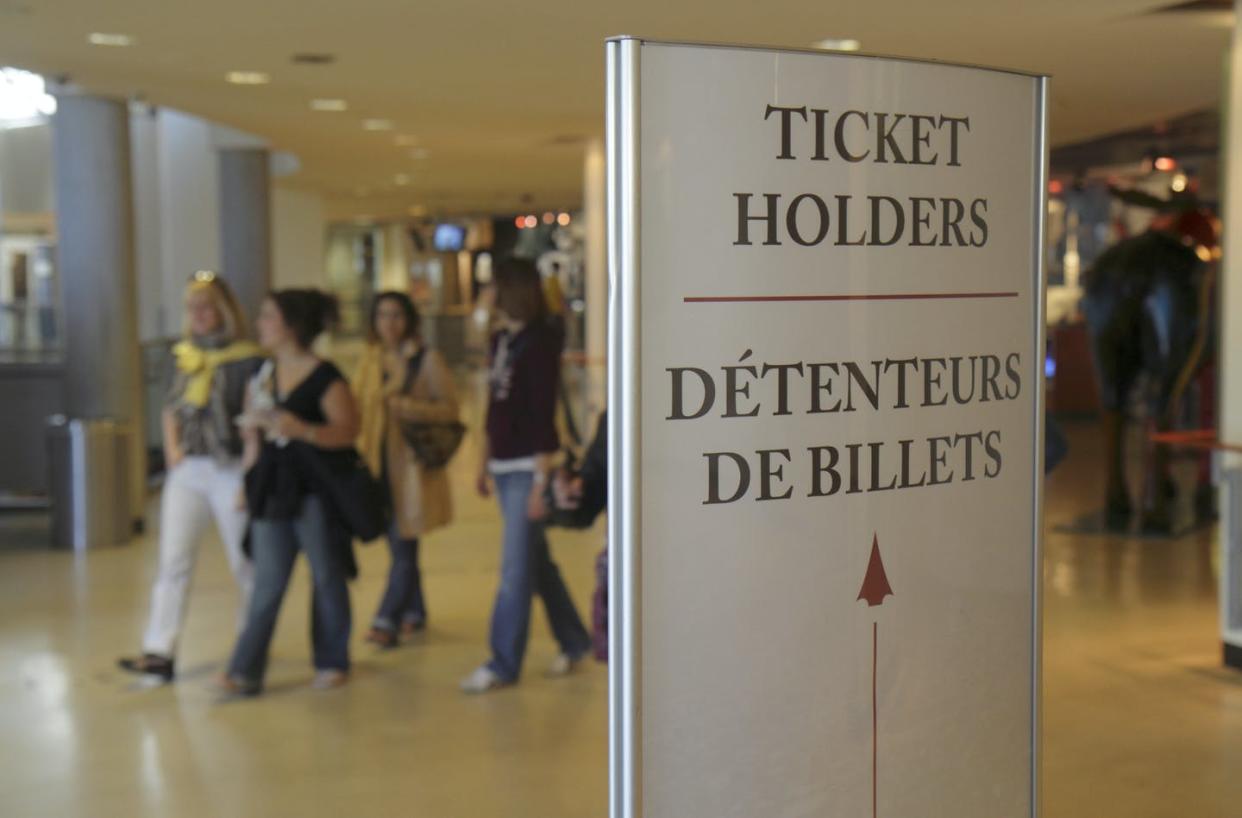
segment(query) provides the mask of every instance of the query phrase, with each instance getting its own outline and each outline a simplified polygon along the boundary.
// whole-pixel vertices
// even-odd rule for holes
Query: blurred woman
[[[486,433],[477,484],[480,495],[488,496],[494,483],[503,519],[501,579],[492,616],[490,634],[492,658],[460,683],[464,692],[481,693],[517,682],[520,675],[527,642],[533,594],[541,596],[560,653],[549,669],[549,675],[566,675],[591,648],[590,640],[559,571],[550,554],[542,521],[546,514],[544,491],[559,443],[554,420],[563,336],[547,321],[547,308],[538,272],[532,263],[514,258],[497,266],[497,305],[504,317],[501,330],[492,337]]]
[[[163,443],[167,475],[161,502],[159,562],[141,656],[119,659],[121,669],[170,681],[174,678],[174,656],[187,609],[188,593],[199,547],[210,520],[214,520],[232,572],[240,590],[242,618],[252,585],[252,568],[241,549],[248,517],[239,503],[243,480],[242,441],[234,421],[242,410],[246,383],[262,363],[260,348],[245,339],[247,320],[228,285],[212,272],[196,272],[186,289],[184,338],[173,348],[177,372],[162,413]]]
[[[361,363],[354,384],[362,423],[357,447],[374,475],[380,476],[387,489],[392,511],[389,541],[392,559],[386,588],[366,640],[384,648],[395,646],[400,636],[407,636],[426,627],[427,613],[419,565],[419,538],[449,523],[453,512],[446,468],[428,468],[421,464],[400,430],[404,422],[456,422],[459,410],[452,377],[441,353],[424,345],[420,333],[420,317],[411,299],[404,293],[391,291],[379,293],[372,304],[370,326],[371,343]]]
[[[312,456],[351,449],[359,428],[357,405],[343,376],[333,364],[314,355],[312,344],[336,318],[336,300],[316,290],[274,291],[262,304],[257,323],[260,342],[272,357],[252,382],[243,418],[247,473],[246,495],[252,516],[250,549],[255,568],[255,585],[247,619],[220,686],[227,692],[254,696],[262,690],[272,635],[298,552],[303,551],[309,561],[314,584],[313,607],[315,688],[337,688],[346,682],[349,669],[348,643],[352,619],[347,580],[352,571],[352,543],[330,511],[330,502],[308,464],[306,446]]]

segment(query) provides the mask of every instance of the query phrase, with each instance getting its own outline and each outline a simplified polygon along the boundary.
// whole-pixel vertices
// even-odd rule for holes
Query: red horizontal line
[[[1017,298],[1019,294],[1015,292],[967,292],[965,293],[914,293],[878,294],[795,295],[737,296],[706,296],[684,297],[683,303],[754,303],[777,302],[816,302],[949,300]]]

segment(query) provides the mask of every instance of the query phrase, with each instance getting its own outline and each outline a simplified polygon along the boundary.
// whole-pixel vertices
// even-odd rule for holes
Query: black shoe
[[[166,683],[172,681],[174,677],[174,663],[172,659],[154,654],[144,654],[140,657],[134,658],[126,657],[118,660],[118,666],[125,671],[136,674],[157,677]]]

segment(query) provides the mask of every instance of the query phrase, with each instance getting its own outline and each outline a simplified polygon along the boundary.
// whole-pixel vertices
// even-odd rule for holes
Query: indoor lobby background
[[[1050,73],[1047,414],[1068,442],[1065,458],[1047,477],[1044,594],[1043,783],[1046,818],[1228,818],[1242,815],[1242,465],[1242,364],[1242,262],[1233,239],[1242,222],[1242,49],[1233,47],[1240,22],[1229,1],[944,2],[587,2],[236,0],[188,4],[133,0],[0,0],[0,731],[0,816],[605,816],[608,807],[608,676],[592,661],[564,680],[528,673],[519,686],[480,698],[461,695],[456,683],[482,657],[499,561],[500,514],[473,490],[484,409],[493,270],[511,256],[535,261],[566,321],[562,436],[581,455],[604,409],[608,290],[605,245],[604,38],[614,35],[868,52]],[[350,373],[362,354],[371,297],[381,290],[407,291],[423,315],[425,337],[452,366],[469,432],[450,469],[456,519],[423,543],[423,575],[432,612],[426,632],[392,652],[362,643],[362,624],[383,590],[389,555],[381,545],[359,549],[352,680],[340,691],[308,688],[308,572],[299,566],[275,639],[270,684],[260,699],[222,702],[210,685],[234,642],[234,583],[214,532],[200,552],[175,684],[137,682],[114,663],[138,643],[155,573],[163,458],[159,412],[172,375],[187,280],[198,270],[220,270],[252,317],[269,289],[317,286],[338,296],[342,319],[320,350]],[[1189,201],[1219,220],[1222,244],[1197,247],[1216,284],[1203,301],[1216,324],[1175,426],[1214,430],[1212,451],[1153,440],[1156,421],[1137,398],[1126,406],[1124,470],[1136,501],[1155,452],[1169,453],[1179,490],[1166,526],[1110,525],[1104,510],[1111,444],[1082,296],[1093,265],[1112,246],[1151,227]],[[590,614],[605,526],[552,530],[548,537],[579,609]],[[109,542],[80,549],[60,523],[68,496],[100,498]],[[74,486],[65,420],[108,438],[107,469]],[[552,661],[557,649],[539,613],[532,628],[532,663]]]

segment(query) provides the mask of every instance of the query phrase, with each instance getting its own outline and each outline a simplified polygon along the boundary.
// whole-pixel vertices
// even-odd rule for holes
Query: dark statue
[[[1133,391],[1138,388],[1156,432],[1168,432],[1178,427],[1183,399],[1195,377],[1211,357],[1213,267],[1210,259],[1217,242],[1214,221],[1189,195],[1166,201],[1138,194],[1121,194],[1130,202],[1158,208],[1161,212],[1144,233],[1122,240],[1103,253],[1085,275],[1085,292],[1082,307],[1090,337],[1103,407],[1107,471],[1105,522],[1109,529],[1128,530],[1134,509],[1124,474],[1126,410]],[[1140,522],[1143,532],[1169,534],[1175,530],[1174,507],[1177,492],[1172,469],[1172,453],[1167,445],[1154,445],[1146,465],[1141,497]],[[1212,493],[1206,470],[1201,468],[1195,509],[1202,518],[1212,513]]]

